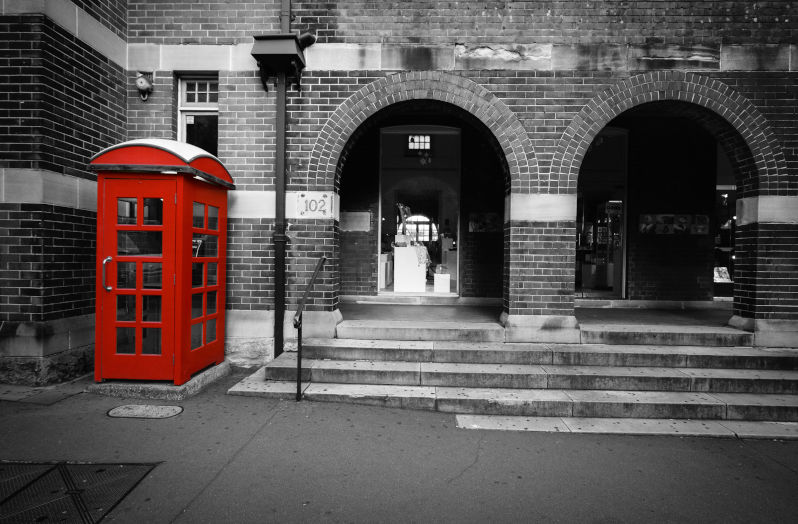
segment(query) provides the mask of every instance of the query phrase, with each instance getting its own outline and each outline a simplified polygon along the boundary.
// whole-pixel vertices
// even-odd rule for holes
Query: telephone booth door
[[[170,380],[174,377],[174,333],[175,271],[176,180],[132,179],[106,179],[99,211],[101,215],[98,243],[98,298],[101,319],[98,331],[101,340],[96,346],[101,353],[98,363],[102,368],[97,375],[106,378]]]

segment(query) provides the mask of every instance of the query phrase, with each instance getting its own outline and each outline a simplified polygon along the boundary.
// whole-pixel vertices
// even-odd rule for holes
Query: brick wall
[[[414,0],[388,4],[366,0],[340,0],[332,2],[293,2],[292,11],[296,18],[292,26],[300,31],[314,30],[322,42],[370,43],[374,42],[429,43],[445,44],[457,42],[522,44],[548,42],[563,43],[605,42],[620,43],[692,42],[697,43],[717,43],[727,41],[761,43],[794,42],[796,38],[796,22],[792,2],[774,1],[687,1],[633,2],[622,0],[587,1],[583,0],[552,0],[532,2],[491,0],[478,2],[433,2]]]
[[[798,284],[798,227],[794,224],[752,224],[737,227],[736,240],[736,256],[734,272],[735,288],[734,310],[736,315],[751,318],[779,320],[795,320],[798,306],[798,293],[792,291]]]
[[[99,21],[106,27],[112,30],[122,39],[127,39],[127,0],[70,0],[76,5],[85,11],[95,19]]]
[[[172,71],[153,71],[153,90],[146,101],[142,101],[135,86],[136,71],[128,71],[126,80],[127,92],[127,139],[151,138],[176,139],[177,135],[177,99],[178,93],[177,80]]]
[[[274,229],[274,219],[254,219],[228,218],[227,259],[226,272],[227,308],[238,310],[264,310],[271,309],[274,290],[274,250],[272,240]]]
[[[42,15],[28,15],[15,17],[0,17],[0,43],[4,50],[0,65],[0,75],[9,80],[0,84],[0,95],[7,103],[0,116],[0,164],[7,167],[39,168],[85,178],[94,178],[84,169],[91,155],[125,138],[125,78],[123,70]]]
[[[511,315],[573,315],[575,258],[574,243],[576,232],[575,221],[540,222],[512,221],[509,226],[509,289],[505,300],[507,312]]]
[[[533,2],[491,0],[480,2],[434,2],[411,0],[391,4],[362,0],[292,2],[292,30],[316,32],[320,42],[438,44],[470,43],[475,45],[500,43],[509,44],[554,43],[581,44],[587,42],[632,43],[648,44],[655,43],[771,43],[794,42],[796,38],[796,23],[791,3],[781,1],[709,1],[630,2],[625,0],[588,1],[580,0],[552,0]],[[128,5],[128,31],[130,41],[169,44],[218,44],[249,41],[253,33],[270,33],[279,31],[279,0],[260,2],[249,0],[232,4],[216,1],[199,3],[186,0],[168,3],[151,0],[129,0]]]
[[[370,231],[340,231],[341,247],[341,258],[340,262],[341,272],[340,279],[341,291],[342,295],[376,295],[378,291],[377,286],[378,281],[377,266],[378,239],[377,235],[378,227],[378,210],[375,202],[368,210],[370,214]]]
[[[327,220],[303,220],[292,223],[287,233],[289,240],[287,245],[286,294],[287,309],[295,309],[303,294],[320,256],[324,255],[328,258],[312,290],[307,306],[307,310],[327,311],[337,308],[341,284],[339,279],[340,263],[339,257],[340,231],[338,222]]]
[[[1,84],[2,96],[6,103],[0,116],[0,167],[42,169],[82,178],[95,178],[84,168],[95,152],[125,139],[125,76],[123,70],[42,15],[26,15],[15,17],[0,17],[0,40],[5,51],[0,63],[0,71],[9,81]],[[9,202],[3,205],[9,238],[4,238],[5,248],[3,274],[4,315],[9,319],[21,313],[25,321],[46,321],[93,312],[95,213],[58,206]]]
[[[129,42],[134,43],[142,42],[172,45],[179,44],[227,44],[237,42],[252,42],[252,34],[266,34],[279,32],[279,0],[256,1],[252,0],[233,3],[218,1],[198,2],[191,0],[185,0],[174,2],[162,2],[155,0],[129,0],[127,9]]]
[[[0,277],[3,283],[0,293],[0,320],[8,322],[40,322],[94,313],[94,272],[96,229],[96,213],[53,205],[0,203]]]
[[[798,173],[798,73],[779,73],[757,72],[755,73],[740,73],[712,74],[711,77],[722,82],[750,100],[766,119],[779,142],[785,159],[786,172]],[[762,194],[785,194],[798,195],[798,177],[794,176],[765,181],[757,185],[756,192]]]
[[[255,190],[274,189],[275,136],[275,90],[270,88],[268,94],[264,91],[259,75],[255,70],[250,72],[220,72],[219,85],[219,158],[233,174],[237,188],[244,190]]]

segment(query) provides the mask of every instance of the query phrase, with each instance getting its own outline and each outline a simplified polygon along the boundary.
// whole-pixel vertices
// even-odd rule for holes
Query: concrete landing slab
[[[794,440],[798,440],[798,422],[751,421],[721,421],[720,424],[734,432],[738,438]]]
[[[456,427],[463,429],[495,430],[504,431],[554,432],[627,435],[651,435],[689,437],[798,440],[798,422],[688,420],[678,419],[604,418],[543,417],[498,416],[490,415],[456,415]]]
[[[229,362],[225,361],[221,364],[210,367],[194,376],[187,382],[177,387],[171,383],[157,382],[110,380],[100,383],[91,384],[86,388],[86,392],[114,397],[165,400],[181,400],[195,395],[217,380],[229,374],[231,370]]]
[[[753,334],[748,332],[729,327],[709,326],[637,324],[588,323],[580,323],[581,343],[586,344],[647,345],[708,346],[753,346]]]
[[[499,323],[433,321],[421,323],[413,321],[365,320],[346,320],[337,325],[336,334],[337,338],[360,339],[405,340],[418,341],[450,340],[476,342],[503,342],[505,338],[504,328]]]
[[[351,403],[410,409],[435,410],[435,388],[418,386],[363,385],[347,384],[331,384],[312,384],[304,391],[304,397],[310,400],[328,402],[347,402]]]
[[[278,399],[291,400],[296,398],[296,382],[282,381],[267,381],[265,378],[265,367],[262,367],[252,374],[248,376],[228,390],[226,394],[240,396],[247,396]],[[302,392],[308,387],[309,383],[301,383],[300,388]]]

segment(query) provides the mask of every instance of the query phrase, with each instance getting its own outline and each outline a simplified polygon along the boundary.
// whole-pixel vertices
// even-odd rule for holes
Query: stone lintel
[[[291,220],[312,219],[329,219],[340,220],[340,200],[338,194],[331,191],[326,192],[318,191],[286,191],[286,218]],[[276,192],[272,190],[262,191],[246,191],[237,190],[228,192],[228,218],[257,218],[274,219],[276,215]],[[309,210],[305,203],[312,200],[317,202],[312,206],[315,210]]]
[[[740,226],[757,223],[790,224],[798,224],[798,196],[787,196],[761,195],[763,196],[749,197],[738,199],[736,205],[737,225]]]
[[[720,45],[699,45],[689,46],[661,44],[661,45],[630,46],[628,53],[628,69],[634,71],[667,70],[689,70],[693,71],[702,70],[712,71],[720,69]]]
[[[481,45],[469,46],[465,44],[455,44],[455,54],[454,69],[459,70],[552,70],[552,44]]]
[[[580,343],[580,337],[579,325],[575,316],[569,315],[509,315],[504,311],[499,321],[505,326],[505,342],[537,342],[560,343]]]
[[[402,45],[383,45],[381,51],[381,70],[454,70],[454,46]]]
[[[304,51],[306,60],[306,70],[310,71],[317,70],[381,70],[382,56],[382,44],[361,44],[329,43],[327,44],[316,44],[309,47]]]
[[[790,71],[791,45],[770,45],[764,44],[762,45],[725,45],[721,46],[720,69],[724,71]]]
[[[628,71],[627,53],[628,49],[626,45],[614,44],[571,44],[569,45],[553,45],[551,61],[553,70],[579,70],[602,71]]]
[[[0,203],[7,203],[51,204],[66,207],[91,211],[97,211],[97,185],[96,181],[76,177],[42,169],[10,168],[0,168]]]
[[[576,220],[576,206],[577,198],[576,194],[552,194],[536,193],[530,194],[512,193],[505,197],[505,221],[526,221],[539,222],[572,221]]]
[[[571,70],[594,71],[643,71],[666,70],[708,71],[798,71],[797,45],[705,45],[632,45],[607,43],[557,44],[544,43],[516,44],[485,43],[471,44],[465,42],[449,45],[370,43],[365,44],[319,43],[306,49],[307,71],[408,70],[514,70],[545,71]],[[127,44],[127,64],[129,70],[175,71],[252,71],[258,68],[250,53],[252,45],[249,41],[235,44],[212,45],[200,44],[158,44],[136,43]]]

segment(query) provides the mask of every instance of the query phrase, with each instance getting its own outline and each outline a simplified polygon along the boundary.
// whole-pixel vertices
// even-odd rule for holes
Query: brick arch
[[[509,168],[510,182],[513,191],[528,192],[533,184],[537,184],[538,166],[532,143],[519,119],[504,103],[488,90],[469,79],[438,71],[396,73],[375,81],[359,90],[341,104],[328,119],[318,136],[313,148],[308,168],[308,180],[315,180],[316,187],[334,188],[337,193],[340,186],[340,158],[351,135],[372,115],[394,103],[413,100],[434,100],[448,103],[461,108],[476,117],[493,133],[501,148]]]
[[[709,110],[691,115],[712,133],[727,153],[735,166],[737,182],[743,196],[760,191],[767,192],[769,184],[777,184],[778,174],[786,171],[786,161],[780,145],[765,117],[748,99],[721,82],[703,75],[675,72],[655,72],[637,75],[622,81],[593,98],[572,121],[558,143],[550,171],[551,180],[568,187],[570,192],[576,192],[578,174],[585,155],[594,138],[609,122],[629,109],[651,102],[674,101],[690,104]]]

